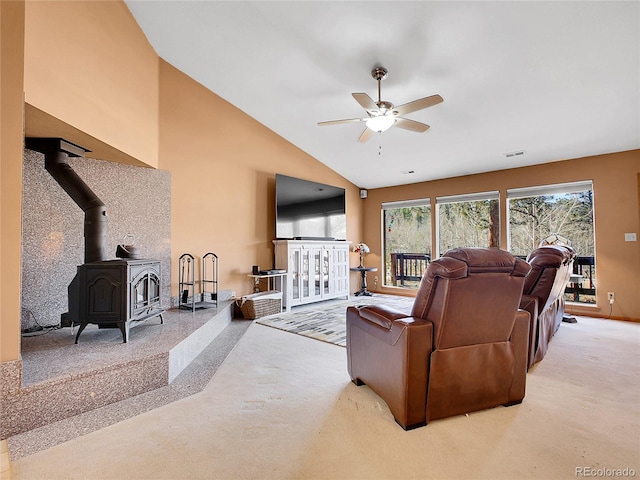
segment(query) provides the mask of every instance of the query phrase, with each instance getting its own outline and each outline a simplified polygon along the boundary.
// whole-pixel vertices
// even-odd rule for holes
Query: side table
[[[365,267],[359,266],[350,268],[351,271],[355,271],[360,272],[361,276],[361,281],[360,290],[354,294],[357,296],[372,296],[373,294],[367,290],[366,276],[367,272],[376,272],[378,269],[374,267]]]
[[[260,279],[266,279],[267,283],[267,290],[280,290],[283,294],[283,302],[286,312],[290,312],[290,305],[286,302],[287,286],[286,278],[287,276],[287,271],[282,273],[268,274],[269,273],[261,274],[248,274],[247,277],[253,279],[254,283],[254,292],[256,293],[260,291]]]

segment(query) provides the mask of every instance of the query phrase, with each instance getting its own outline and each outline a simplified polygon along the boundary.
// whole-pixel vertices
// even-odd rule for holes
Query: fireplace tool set
[[[201,268],[201,277],[197,282],[195,277],[196,264],[194,256],[188,253],[181,255],[179,259],[179,308],[194,310],[198,309],[216,307],[218,298],[218,256],[212,252],[208,252],[202,257]],[[196,293],[196,286],[198,282],[200,285],[200,293]]]

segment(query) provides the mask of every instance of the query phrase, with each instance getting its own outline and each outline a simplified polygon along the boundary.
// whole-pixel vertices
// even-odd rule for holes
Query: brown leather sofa
[[[406,429],[422,426],[432,420],[499,406],[520,403],[525,394],[529,323],[529,313],[518,309],[525,276],[531,267],[527,263],[498,248],[462,248],[449,251],[429,265],[422,280],[410,315],[379,305],[347,308],[347,354],[349,375],[356,385],[366,384],[386,402],[397,423]]]
[[[533,250],[526,260],[532,267],[525,279],[523,294],[520,307],[529,312],[531,317],[530,330],[530,343],[527,367],[528,369],[544,358],[549,342],[561,324],[565,308],[564,291],[571,275],[575,253],[571,247],[556,245],[546,245]]]

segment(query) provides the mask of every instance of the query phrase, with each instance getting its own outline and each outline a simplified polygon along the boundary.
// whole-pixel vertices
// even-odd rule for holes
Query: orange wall
[[[348,232],[349,240],[358,241],[361,231],[361,213],[362,201],[359,197],[359,189],[345,179],[167,63],[161,60],[160,69],[160,168],[172,172],[172,256],[175,268],[180,254],[189,253],[198,258],[211,250],[220,257],[220,288],[235,291],[238,295],[252,292],[252,284],[246,279],[252,265],[273,268],[274,212],[275,172],[347,188]],[[172,268],[172,293],[177,296],[178,271]]]
[[[54,117],[148,165],[158,167],[158,57],[124,3],[111,1],[27,1],[25,9],[26,24],[25,33],[25,102]]]
[[[0,191],[0,362],[18,359],[20,340],[20,262],[21,238],[21,202],[23,133],[23,73],[24,3],[0,1]]]
[[[371,247],[373,253],[367,256],[367,266],[377,266],[382,273],[381,244],[381,204],[386,202],[425,198],[430,198],[435,212],[435,197],[468,193],[499,190],[501,199],[501,219],[506,219],[506,189],[585,180],[593,180],[594,194],[594,218],[597,271],[597,307],[572,306],[567,308],[574,313],[608,316],[609,306],[606,296],[608,292],[614,292],[616,300],[613,307],[612,318],[640,319],[640,242],[624,242],[624,232],[634,232],[640,236],[640,214],[638,178],[640,174],[640,150],[631,151],[556,162],[540,165],[394,187],[369,190],[369,195],[365,202],[364,223],[365,241]],[[500,226],[501,247],[507,249],[507,222],[503,220]],[[391,288],[379,289],[388,293],[398,291]],[[432,241],[435,246],[435,227]]]

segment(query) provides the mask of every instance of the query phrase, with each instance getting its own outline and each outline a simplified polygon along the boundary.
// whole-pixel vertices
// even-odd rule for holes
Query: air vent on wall
[[[523,150],[518,150],[520,151],[516,151],[505,153],[504,152],[504,156],[507,158],[511,158],[525,155],[525,151]]]

